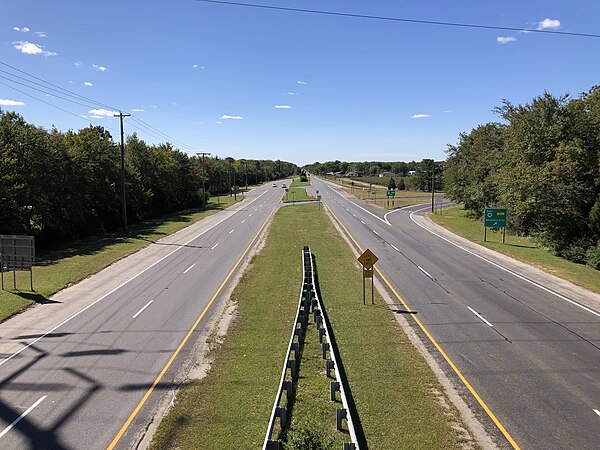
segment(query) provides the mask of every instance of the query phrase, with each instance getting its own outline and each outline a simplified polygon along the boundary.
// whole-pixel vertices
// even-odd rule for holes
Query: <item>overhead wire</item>
[[[558,30],[536,29],[517,27],[496,26],[492,25],[467,23],[414,19],[395,17],[341,12],[277,6],[238,2],[219,0],[195,0],[196,2],[246,7],[251,8],[314,14],[344,17],[399,22],[416,24],[468,28],[523,32],[527,32],[558,35],[564,35],[581,37],[600,38],[600,34],[562,31]]]

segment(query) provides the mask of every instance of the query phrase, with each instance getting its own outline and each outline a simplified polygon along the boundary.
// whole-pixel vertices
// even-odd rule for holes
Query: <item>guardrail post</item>
[[[320,328],[318,329],[319,335],[319,342],[321,343],[323,342],[323,338],[325,334],[325,330],[324,328]]]
[[[336,381],[332,381],[330,385],[330,395],[331,401],[336,401],[336,393],[340,391],[340,383]]]
[[[327,359],[327,351],[330,350],[330,344],[328,343],[322,343],[322,357],[323,359]]]
[[[294,332],[297,337],[298,335],[298,341],[301,345],[303,343],[304,335],[304,330],[301,328],[296,328]]]
[[[282,429],[283,429],[287,428],[286,408],[284,407],[277,407],[276,414],[280,419],[280,424]]]
[[[329,377],[330,377],[330,372],[333,368],[334,370],[334,364],[333,360],[328,359],[327,361],[326,359],[326,376]]]
[[[299,359],[299,343],[295,342],[294,341],[291,345],[290,350],[294,352],[294,357],[295,359]]]
[[[282,386],[286,391],[286,397],[288,404],[292,401],[293,395],[293,382],[288,380],[287,380],[283,382],[283,386]]]
[[[336,411],[336,427],[338,431],[344,431],[342,421],[347,418],[347,413],[346,409],[342,408],[337,408]]]
[[[291,376],[292,378],[296,378],[297,365],[296,360],[290,360],[288,359],[287,363],[286,368],[289,368],[291,371]]]
[[[355,444],[350,442],[351,443],[345,442],[343,445],[343,450],[356,450],[356,448]]]
[[[266,450],[280,450],[280,443],[279,441],[269,440],[267,441]],[[344,448],[345,450],[345,447]]]

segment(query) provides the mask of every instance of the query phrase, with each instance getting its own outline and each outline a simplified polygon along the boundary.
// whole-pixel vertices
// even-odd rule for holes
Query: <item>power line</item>
[[[389,21],[418,24],[480,29],[538,33],[558,35],[563,35],[583,37],[600,38],[600,34],[572,32],[552,30],[544,30],[497,26],[481,24],[476,24],[452,22],[412,19],[396,17],[359,14],[307,9],[245,3],[229,1],[213,0],[196,0],[197,2],[254,8],[261,9],[315,14],[333,16],[356,18]]]
[[[137,122],[142,126],[154,131],[160,135],[166,140],[177,144],[191,151],[194,151],[194,148],[175,139],[163,132],[157,129],[136,116],[132,116],[131,119]]]

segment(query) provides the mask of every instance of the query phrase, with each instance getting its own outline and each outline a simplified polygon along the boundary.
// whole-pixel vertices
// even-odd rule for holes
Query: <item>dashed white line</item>
[[[150,300],[147,304],[142,307],[133,317],[134,320],[137,316],[139,316],[152,302],[153,304],[153,300]]]
[[[212,248],[211,246],[211,250],[214,250],[219,244],[220,243],[216,243]]]
[[[424,269],[420,266],[417,265],[417,266],[419,269],[420,270],[427,276],[432,279],[433,279],[429,273]]]
[[[359,221],[363,224],[364,224],[366,223],[362,220]]]
[[[373,230],[372,229],[373,233],[376,233],[374,234],[379,235],[379,233],[377,231]]]
[[[480,319],[489,326],[492,327],[494,326],[482,316],[473,309],[472,308],[468,306],[468,309]]]
[[[394,248],[397,252],[401,252],[400,251],[395,245],[391,244],[390,244],[392,248]]]
[[[242,220],[241,223],[242,224],[246,221],[244,220]]]
[[[593,410],[596,414],[600,416],[600,410],[596,409],[593,409]]]
[[[252,213],[250,213],[248,217],[251,217],[252,215]]]
[[[195,266],[195,264],[193,264],[187,268],[183,273],[184,274],[185,274]]]
[[[26,416],[36,407],[48,396],[46,394],[39,399],[31,406],[16,419],[7,427],[0,433],[0,438],[1,438],[7,433],[18,423]]]
[[[229,233],[230,234],[234,232],[235,230],[236,229],[232,229]]]
[[[352,215],[353,217],[357,217],[353,212]]]

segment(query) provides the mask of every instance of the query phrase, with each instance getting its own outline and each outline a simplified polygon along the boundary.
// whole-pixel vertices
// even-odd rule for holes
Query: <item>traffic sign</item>
[[[373,278],[373,269],[372,267],[370,268],[363,268],[363,278]]]
[[[395,197],[395,190],[387,190],[387,193],[386,193],[388,197]]]
[[[373,267],[373,266],[378,260],[378,259],[375,254],[374,254],[368,249],[366,249],[363,254],[359,257],[357,258],[360,263],[362,264],[365,269],[369,269]]]
[[[486,208],[484,212],[484,226],[487,228],[505,228],[507,219],[507,209],[503,208]]]

